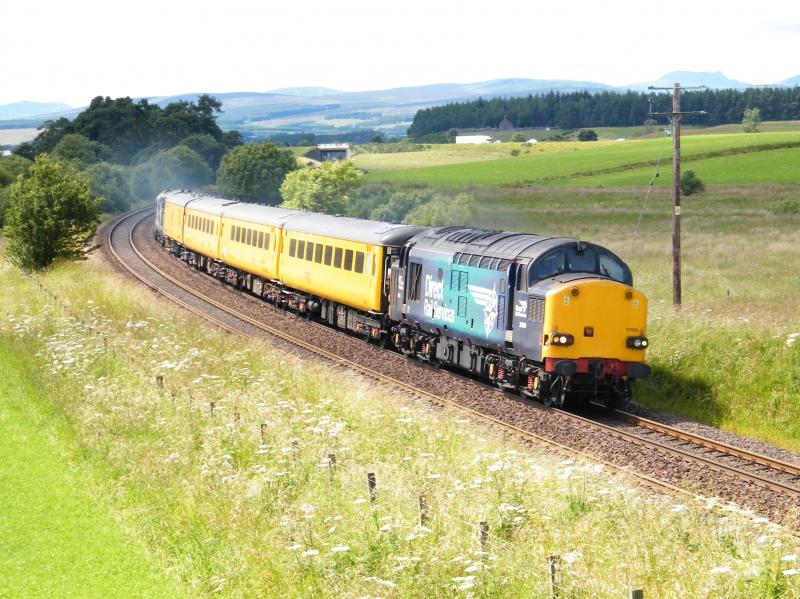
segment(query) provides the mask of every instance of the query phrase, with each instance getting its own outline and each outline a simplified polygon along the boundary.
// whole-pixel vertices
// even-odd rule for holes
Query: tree
[[[24,269],[40,269],[48,266],[56,259],[77,259],[83,257],[87,240],[93,233],[98,222],[102,198],[92,198],[89,177],[71,170],[46,154],[39,156],[26,175],[19,178],[11,187],[10,201],[6,213],[5,233],[7,240],[7,252],[12,262]]]
[[[693,170],[687,170],[682,175],[680,181],[680,188],[683,195],[688,196],[705,191],[705,184],[698,178]]]
[[[236,199],[253,201],[268,205],[277,205],[281,202],[280,188],[287,174],[297,169],[297,163],[291,151],[267,142],[244,145],[235,148],[225,155],[220,164],[217,174],[217,186],[222,195]]]
[[[385,143],[386,139],[383,133],[379,131],[376,131],[374,135],[369,139],[369,143]]]
[[[596,131],[590,129],[588,130],[580,130],[578,134],[578,141],[598,141],[598,136]]]
[[[514,132],[509,139],[510,142],[519,142],[521,143],[526,141],[526,138],[524,134],[520,132]]]
[[[180,145],[159,153],[149,160],[151,189],[156,192],[172,187],[189,188],[201,187],[211,182],[213,177],[212,171],[200,155],[188,147]]]
[[[102,210],[106,212],[123,212],[130,206],[130,188],[123,167],[105,162],[100,162],[90,166],[84,171],[91,181],[91,190],[95,197],[103,198]]]
[[[744,109],[744,115],[742,121],[743,131],[747,133],[752,133],[759,132],[761,121],[761,112],[759,108],[755,107],[751,108]]]
[[[92,141],[83,135],[77,134],[65,134],[51,152],[54,156],[72,163],[77,167],[80,168],[97,162],[108,156],[109,152],[107,148],[101,144]]]
[[[212,136],[208,134],[195,134],[181,140],[180,144],[193,150],[199,154],[215,173],[218,168],[221,160],[224,154],[228,151],[228,147],[223,143],[218,141]]]
[[[331,214],[344,214],[348,211],[351,201],[351,195],[359,185],[362,175],[350,161],[331,161],[323,163],[319,168],[309,168],[295,171],[287,175],[280,189],[281,194],[284,200],[282,207]]]

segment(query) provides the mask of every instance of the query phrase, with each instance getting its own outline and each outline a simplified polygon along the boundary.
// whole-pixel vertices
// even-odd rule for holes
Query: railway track
[[[515,435],[602,463],[611,468],[633,474],[650,487],[673,494],[683,494],[682,490],[674,485],[597,457],[590,452],[579,450],[515,425],[507,419],[495,417],[353,361],[242,313],[173,277],[144,256],[134,243],[134,231],[149,217],[151,210],[147,209],[122,216],[111,227],[108,234],[108,246],[113,256],[125,270],[154,290],[201,317],[232,333],[253,337],[261,336],[265,333],[287,345],[318,356],[330,362],[444,407],[454,408],[477,420],[493,425]],[[618,410],[612,422],[604,422],[565,411],[555,410],[580,426],[591,428],[647,451],[655,452],[668,460],[687,461],[745,484],[755,486],[795,503],[800,499],[800,467],[702,437]]]

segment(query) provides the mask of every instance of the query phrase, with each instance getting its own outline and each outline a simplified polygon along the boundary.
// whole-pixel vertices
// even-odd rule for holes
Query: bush
[[[580,130],[578,133],[578,141],[598,141],[598,136],[595,130]]]
[[[8,255],[14,264],[25,269],[39,269],[49,266],[56,258],[75,259],[84,256],[87,239],[92,235],[99,220],[100,206],[103,200],[93,198],[88,177],[70,170],[46,154],[38,156],[27,174],[21,177],[12,185],[9,204],[6,213],[5,231]]]
[[[514,157],[518,156],[520,154],[520,150],[518,149],[512,149],[510,153],[511,156]]]
[[[471,195],[464,192],[454,197],[437,195],[429,202],[419,206],[413,210],[407,215],[406,222],[417,225],[435,227],[467,224],[474,220],[476,211],[476,199]]]
[[[520,132],[514,132],[509,139],[510,142],[524,142],[526,141],[526,137]]]
[[[239,146],[225,155],[220,164],[217,174],[217,183],[219,191],[224,196],[247,201],[253,201],[269,205],[278,205],[281,201],[280,188],[287,174],[297,169],[297,162],[291,151],[281,148],[270,142]]]
[[[705,184],[696,176],[695,172],[691,170],[688,170],[682,174],[680,181],[680,188],[683,195],[688,196],[705,191]]]
[[[773,209],[773,213],[779,215],[787,215],[800,214],[800,204],[797,200],[785,199],[776,205]]]

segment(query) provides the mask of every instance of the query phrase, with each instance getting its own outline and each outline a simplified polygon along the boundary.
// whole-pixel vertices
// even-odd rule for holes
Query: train
[[[165,250],[212,277],[279,306],[432,365],[466,371],[501,388],[558,408],[571,401],[588,401],[612,408],[631,399],[634,383],[651,374],[644,357],[649,344],[647,336],[647,298],[633,286],[631,268],[613,252],[596,244],[570,238],[487,230],[468,226],[424,227],[313,213],[247,203],[177,188],[157,195],[153,235]]]

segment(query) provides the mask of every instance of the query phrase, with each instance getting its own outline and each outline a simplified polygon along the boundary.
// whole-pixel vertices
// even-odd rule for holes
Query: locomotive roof
[[[401,245],[416,234],[427,229],[422,227],[366,220],[340,216],[333,216],[315,213],[304,212],[290,219],[285,228],[292,231],[329,236],[346,240],[368,243],[376,245]]]
[[[578,242],[577,240],[563,237],[553,237],[522,233],[493,231],[469,227],[459,227],[454,226],[432,229],[422,232],[415,237],[415,249],[427,249],[438,251],[482,255],[511,260],[519,258],[527,258],[534,260],[552,248]]]

